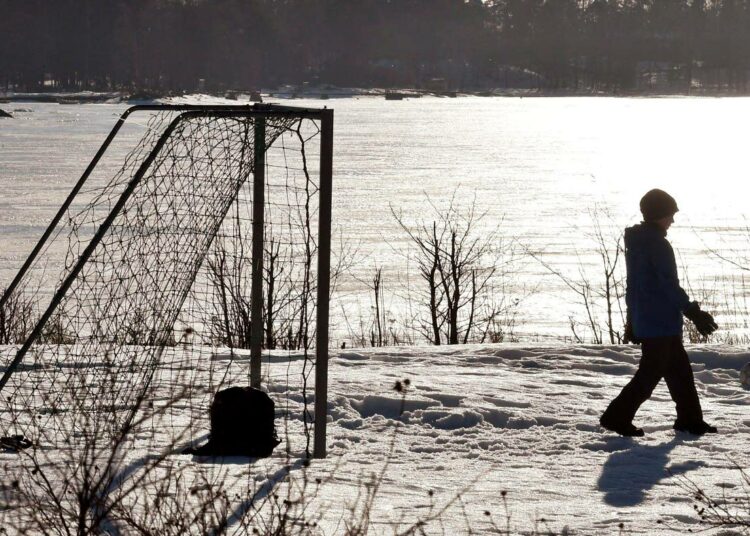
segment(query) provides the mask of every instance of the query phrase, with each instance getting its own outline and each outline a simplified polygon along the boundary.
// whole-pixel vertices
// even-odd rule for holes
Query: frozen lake
[[[747,253],[747,168],[744,117],[750,106],[750,99],[678,98],[420,98],[394,102],[372,97],[327,100],[296,100],[287,104],[335,108],[334,207],[335,244],[343,241],[358,250],[353,271],[342,280],[333,315],[347,315],[350,324],[370,314],[372,299],[362,282],[370,279],[376,266],[382,267],[386,302],[397,318],[410,267],[405,257],[407,238],[392,216],[391,209],[402,210],[406,221],[417,222],[429,217],[427,195],[439,204],[456,191],[460,206],[468,206],[475,195],[478,209],[488,212],[483,224],[488,230],[499,224],[502,237],[516,243],[516,251],[535,251],[550,267],[577,278],[580,264],[595,284],[601,271],[590,236],[592,209],[609,212],[614,230],[639,221],[638,200],[650,187],[662,187],[676,198],[681,210],[669,234],[682,264],[689,267],[691,288],[724,307],[732,300],[722,297],[727,290],[744,305],[745,291],[740,270],[709,255],[707,249],[722,249],[742,265]],[[0,286],[7,284],[125,107],[120,104],[63,105],[34,103],[4,104],[16,117],[0,121]],[[515,331],[526,337],[571,336],[569,318],[583,316],[576,296],[535,259],[525,259],[509,293],[523,295],[535,291],[520,304]],[[334,319],[335,341],[348,340],[342,321]],[[718,316],[725,325],[744,319]],[[410,286],[418,281],[412,273]]]

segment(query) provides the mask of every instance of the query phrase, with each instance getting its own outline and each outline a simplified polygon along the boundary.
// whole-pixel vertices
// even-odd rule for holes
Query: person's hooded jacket
[[[657,337],[678,336],[682,334],[683,322],[683,312],[690,302],[687,293],[680,287],[673,249],[666,238],[666,232],[656,224],[645,222],[626,229],[624,235],[625,255],[627,271],[626,303],[633,333],[638,339]]]

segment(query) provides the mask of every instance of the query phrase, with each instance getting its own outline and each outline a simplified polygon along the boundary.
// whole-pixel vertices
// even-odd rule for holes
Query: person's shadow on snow
[[[597,483],[599,491],[604,492],[604,502],[609,505],[619,507],[635,506],[642,502],[647,491],[653,488],[659,481],[672,475],[679,475],[700,467],[705,466],[705,462],[692,460],[669,466],[669,453],[679,444],[683,442],[683,438],[676,437],[668,442],[657,445],[643,445],[627,438],[614,438],[608,442],[608,447],[614,450],[605,463]]]

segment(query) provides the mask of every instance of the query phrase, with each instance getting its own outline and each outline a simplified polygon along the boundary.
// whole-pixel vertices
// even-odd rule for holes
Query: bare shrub
[[[39,342],[43,344],[60,345],[69,345],[76,342],[76,335],[68,329],[68,323],[63,312],[56,312],[48,321],[45,325],[39,337]],[[127,337],[132,336],[132,332],[126,329]]]
[[[133,388],[140,376],[110,362],[103,355],[103,364],[96,371],[69,363],[67,376],[57,378],[61,385],[52,387],[38,399],[43,406],[12,405],[14,422],[22,422],[30,418],[38,420],[31,446],[18,452],[18,463],[3,466],[4,480],[13,482],[14,486],[5,496],[10,509],[6,514],[6,523],[20,533],[71,534],[102,534],[119,521],[115,513],[133,505],[139,495],[163,485],[174,477],[176,465],[170,463],[169,457],[184,438],[185,431],[169,439],[163,447],[134,461],[130,455],[137,437],[153,436],[155,425],[169,409],[184,402],[190,389],[178,389],[166,401],[152,391]]]
[[[376,347],[406,345],[415,344],[415,338],[410,326],[409,318],[393,306],[393,299],[397,294],[389,289],[387,275],[382,266],[373,267],[372,277],[366,280],[355,277],[358,282],[368,288],[368,301],[364,303],[358,302],[356,312],[357,316],[352,320],[345,307],[341,304],[341,313],[347,332],[349,343],[355,347]]]
[[[584,233],[593,244],[593,251],[597,259],[600,277],[594,279],[582,257],[578,254],[577,274],[573,275],[566,273],[546,261],[540,253],[530,253],[541,265],[557,278],[571,291],[575,294],[577,302],[582,311],[583,321],[577,316],[570,316],[569,323],[574,340],[578,343],[585,342],[587,332],[593,344],[603,344],[606,340],[611,344],[618,344],[622,342],[625,319],[625,280],[622,260],[624,256],[623,235],[606,210],[596,207],[589,211],[591,225]]]
[[[677,476],[677,482],[682,494],[690,499],[694,513],[705,530],[721,527],[732,529],[732,534],[750,534],[750,476],[747,471],[735,463],[733,463],[739,475],[740,485],[728,487],[724,487],[718,496],[709,493],[692,480],[684,476]]]
[[[314,286],[310,281],[313,250],[306,248],[303,260],[304,273],[294,273],[296,263],[282,255],[281,242],[270,235],[264,242],[263,288],[263,344],[266,349],[293,349],[308,348],[310,343],[310,318],[309,311],[313,310]],[[240,237],[227,240],[220,236],[214,241],[212,254],[207,257],[209,284],[214,288],[211,320],[209,328],[212,340],[232,348],[250,349],[251,339],[251,294],[252,264],[250,252],[245,250],[242,234],[243,223],[238,216],[234,224]]]
[[[513,246],[504,241],[498,225],[488,231],[481,227],[487,213],[478,211],[476,197],[465,210],[457,204],[455,191],[445,208],[438,207],[428,196],[427,201],[433,217],[417,222],[408,222],[402,213],[391,207],[391,211],[398,224],[407,235],[414,250],[412,254],[416,264],[421,285],[417,291],[417,302],[426,304],[415,313],[415,329],[433,344],[456,344],[487,340],[491,331],[497,333],[503,331],[497,326],[507,317],[515,318],[514,311],[521,299],[509,297],[506,283],[513,275],[517,259]]]
[[[0,294],[3,298],[2,306],[0,306],[0,345],[15,344],[23,342],[29,335],[35,322],[34,303],[33,299],[28,297],[22,288],[18,288],[6,296],[7,289],[0,291]]]
[[[750,271],[750,257],[746,248],[734,245],[737,241],[745,245],[750,237],[750,227],[746,224],[743,229],[733,232],[727,229],[713,229],[718,241],[707,245],[703,237],[699,236],[710,256],[722,265],[722,272],[711,281],[702,280],[696,285],[691,287],[691,295],[695,294],[698,301],[706,305],[708,309],[714,311],[721,329],[711,335],[708,339],[704,338],[692,328],[689,332],[691,342],[702,342],[706,340],[727,344],[748,344],[750,340],[750,294],[747,276]]]
[[[314,264],[317,254],[309,217],[292,218],[294,228],[291,232],[304,236],[303,244],[291,251],[289,241],[274,235],[270,225],[265,230],[263,273],[263,348],[270,350],[280,349],[289,350],[309,349],[314,339],[316,297],[317,287],[315,283]],[[209,306],[208,324],[209,340],[232,348],[249,349],[251,338],[251,298],[252,266],[251,253],[247,247],[248,222],[240,216],[239,205],[235,205],[229,225],[233,227],[227,234],[217,236],[206,259],[208,284],[211,288],[212,302]],[[344,242],[340,242],[337,251],[332,252],[332,259],[330,289],[333,296],[341,275],[349,271],[358,251]]]

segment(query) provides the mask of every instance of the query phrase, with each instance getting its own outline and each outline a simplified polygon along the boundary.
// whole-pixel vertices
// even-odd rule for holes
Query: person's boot
[[[641,437],[645,435],[643,429],[637,427],[630,423],[626,423],[618,422],[608,418],[604,414],[600,419],[600,425],[604,428],[626,437]]]
[[[710,425],[703,420],[694,422],[687,422],[676,420],[673,427],[676,431],[689,433],[693,435],[703,435],[707,433],[717,433],[718,429],[714,426]]]

